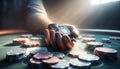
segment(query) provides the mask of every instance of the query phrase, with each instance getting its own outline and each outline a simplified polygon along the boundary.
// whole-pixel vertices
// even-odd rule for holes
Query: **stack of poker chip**
[[[94,54],[96,55],[103,59],[117,59],[117,50],[113,49],[114,48],[101,47],[97,47],[96,49],[95,47]]]
[[[14,50],[9,50],[6,55],[6,60],[9,62],[16,62],[22,60],[23,56],[25,52],[25,50],[21,49],[12,49]]]
[[[16,38],[14,39],[13,40],[13,44],[16,45],[22,45],[26,42],[30,40],[27,38]]]
[[[88,42],[87,45],[87,49],[93,50],[97,47],[103,47],[103,43],[99,42]]]

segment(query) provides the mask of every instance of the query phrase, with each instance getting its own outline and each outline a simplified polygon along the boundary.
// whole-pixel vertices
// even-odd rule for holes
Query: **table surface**
[[[22,46],[15,46],[12,44],[12,40],[15,38],[19,37],[21,34],[20,33],[18,34],[1,35],[0,38],[0,69],[30,69],[32,68],[28,67],[27,63],[26,63],[23,61],[18,62],[14,63],[9,63],[4,61],[4,60],[6,56],[6,52],[12,49],[20,48],[25,49],[25,48],[20,47]],[[110,61],[103,61],[102,59],[102,64],[101,64],[97,66],[92,66],[91,69],[120,69],[120,40],[112,40],[112,43],[104,43],[104,47],[107,47],[116,49],[118,52],[118,59],[114,61],[108,60]],[[71,50],[81,50],[81,49],[85,50],[86,44],[81,42],[81,39],[77,39],[77,42],[75,42],[75,47]],[[98,34],[94,33],[94,34],[97,39],[97,41],[100,41],[101,43],[102,38],[110,38],[108,37],[113,36],[115,35],[103,34]],[[64,59],[70,61],[68,60],[73,59],[67,55],[67,52],[66,55]],[[81,35],[86,35],[86,33],[81,33]],[[41,47],[46,45],[42,44]],[[91,53],[93,53],[87,50],[86,51]],[[42,68],[40,69],[44,69],[46,68]],[[42,38],[41,41],[39,42],[42,42]]]

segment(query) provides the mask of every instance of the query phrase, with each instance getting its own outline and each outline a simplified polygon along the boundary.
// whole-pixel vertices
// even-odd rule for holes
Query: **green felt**
[[[16,46],[12,45],[12,39],[17,38],[15,37],[19,37],[19,35],[6,35],[4,36],[0,36],[0,69],[32,69],[32,68],[31,67],[30,67],[22,61],[13,63],[9,63],[5,61],[4,61],[6,56],[6,52],[12,49],[19,48],[26,49],[21,47],[22,46]],[[103,45],[106,47],[108,47],[113,48],[117,50],[118,50],[118,59],[114,61],[102,61],[102,64],[98,66],[94,66],[90,68],[93,69],[120,69],[120,40],[112,40],[112,43],[108,43]],[[81,50],[81,49],[85,50],[86,45],[86,44],[81,42],[81,39],[79,39],[79,41],[78,39],[76,43],[75,41],[75,47],[71,50]],[[97,39],[97,41],[101,41],[102,38],[107,38],[110,36],[108,35],[100,35],[96,34],[95,36]],[[73,58],[69,57],[67,53],[66,54],[66,55],[64,59],[69,61],[69,60]],[[90,51],[86,50],[88,52],[92,53],[92,51]],[[38,68],[41,69],[46,69],[44,68]],[[34,69],[35,69],[37,68],[33,68]]]

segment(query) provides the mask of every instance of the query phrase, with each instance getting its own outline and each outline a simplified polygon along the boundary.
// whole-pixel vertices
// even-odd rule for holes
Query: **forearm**
[[[28,5],[27,8],[28,6],[28,13],[27,26],[29,29],[36,32],[39,31],[39,32],[45,29],[46,27],[47,29],[48,24],[52,23],[52,22],[48,17],[45,9],[43,5],[42,0],[31,0]]]

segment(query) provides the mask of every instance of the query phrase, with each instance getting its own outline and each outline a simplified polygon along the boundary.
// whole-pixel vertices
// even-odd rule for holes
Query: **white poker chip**
[[[34,41],[38,41],[42,38],[36,37],[31,37],[30,39]]]
[[[91,62],[84,62],[77,59],[70,59],[70,65],[74,67],[81,68],[86,68],[84,69],[89,68],[90,68],[91,64]]]
[[[23,38],[28,38],[32,37],[32,34],[23,34],[19,36]]]
[[[54,69],[66,69],[70,66],[69,61],[63,60],[59,60],[61,61],[54,65],[51,65],[51,68]]]
[[[87,37],[93,37],[94,39],[95,35],[93,34],[88,34],[84,36]]]
[[[108,37],[112,40],[120,40],[120,37],[114,36]]]
[[[57,57],[61,59],[65,57],[65,54],[61,52],[52,52],[53,56]]]
[[[99,42],[88,42],[87,45],[87,49],[93,49],[97,47],[103,47],[103,43]]]
[[[100,58],[107,59],[116,59],[117,57],[117,50],[116,50],[112,48],[102,47],[98,47],[94,49],[94,54],[100,57]]]
[[[86,43],[89,42],[95,42],[96,40],[96,38],[90,37],[84,37],[83,39],[82,37],[82,42]]]
[[[21,55],[25,53],[25,50],[19,49],[12,49],[14,50],[9,50],[7,53],[7,55]]]
[[[78,56],[82,54],[82,55],[87,54],[87,52],[83,50],[73,50],[75,51],[70,51],[69,54],[69,56],[76,58],[78,58]]]
[[[109,38],[102,38],[102,42],[105,43],[110,43],[111,42]]]

